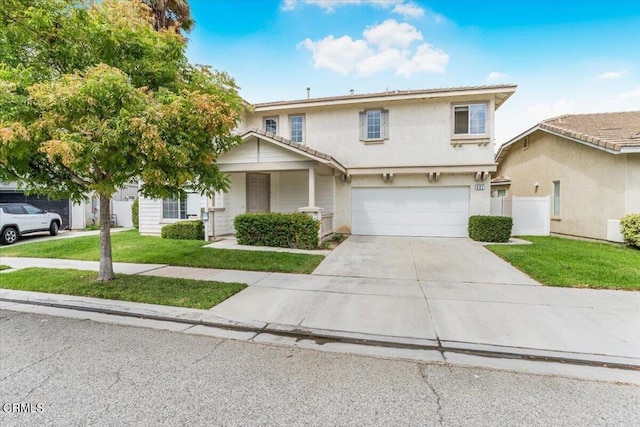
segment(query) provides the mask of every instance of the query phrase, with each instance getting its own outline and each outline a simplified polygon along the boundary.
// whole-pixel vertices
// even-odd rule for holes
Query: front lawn
[[[640,250],[613,244],[577,240],[555,237],[525,236],[524,239],[534,243],[530,245],[488,245],[487,248],[533,278],[541,283],[552,286],[602,288],[630,290],[640,290]]]
[[[112,233],[113,262],[120,262],[163,264],[179,266],[276,272],[295,273],[311,273],[324,258],[320,255],[297,254],[282,252],[269,252],[202,248],[204,241],[163,239],[158,237],[142,236],[135,230]],[[16,246],[7,246],[0,249],[0,256],[52,258],[99,261],[99,235],[53,240]]]
[[[1,287],[8,289],[42,292],[137,302],[190,308],[207,309],[212,307],[246,288],[245,284],[145,276],[119,274],[116,279],[108,282],[96,282],[97,273],[93,271],[88,271],[57,269],[27,268],[2,275]]]

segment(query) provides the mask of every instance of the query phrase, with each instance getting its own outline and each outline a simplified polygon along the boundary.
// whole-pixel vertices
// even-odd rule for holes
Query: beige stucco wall
[[[286,138],[290,137],[289,116],[293,114],[305,114],[304,143],[312,148],[331,155],[348,168],[371,167],[493,164],[494,116],[494,95],[488,94],[483,96],[446,98],[421,100],[388,101],[380,103],[364,103],[284,110],[260,110],[248,116],[242,125],[263,128],[263,118],[268,117],[278,117],[278,134]],[[488,144],[469,143],[456,146],[452,145],[452,103],[488,102],[488,136],[483,138]],[[366,144],[360,140],[359,112],[377,108],[389,110],[389,139],[380,144]]]
[[[640,154],[633,155],[629,154],[627,156],[627,174],[625,198],[625,213],[640,213]]]
[[[540,131],[529,134],[529,147],[524,151],[522,139],[510,147],[506,156],[501,162],[495,175],[512,177],[508,195],[521,196],[551,196],[552,208],[551,232],[605,240],[607,236],[607,220],[620,218],[631,210],[640,208],[640,196],[640,156],[632,154],[611,154],[598,149]],[[556,179],[560,181],[560,217],[553,217],[553,183]],[[540,183],[537,192],[534,186],[536,182]]]

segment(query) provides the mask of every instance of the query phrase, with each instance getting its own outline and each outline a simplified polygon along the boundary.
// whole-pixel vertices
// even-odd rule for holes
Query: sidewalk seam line
[[[640,365],[568,358],[556,356],[530,355],[519,353],[512,353],[473,349],[450,348],[442,346],[439,339],[437,347],[427,345],[404,343],[394,343],[390,341],[360,339],[322,334],[323,333],[306,332],[302,330],[287,331],[266,329],[267,325],[261,328],[247,326],[218,324],[201,320],[179,319],[166,316],[142,315],[138,313],[88,307],[76,307],[68,305],[30,301],[22,301],[5,298],[0,298],[0,301],[19,302],[23,304],[45,306],[114,315],[196,325],[208,326],[222,329],[254,332],[258,335],[262,333],[320,341],[344,343],[403,349],[424,350],[435,350],[442,354],[446,352],[468,354],[486,357],[515,359],[566,363],[599,367],[605,367],[636,371],[640,371]],[[359,335],[367,335],[359,332]]]

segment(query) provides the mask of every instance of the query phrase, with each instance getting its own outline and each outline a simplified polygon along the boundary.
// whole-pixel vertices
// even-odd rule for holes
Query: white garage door
[[[352,188],[352,233],[356,235],[379,235],[457,237],[466,237],[469,212],[469,187],[432,187],[428,188]]]

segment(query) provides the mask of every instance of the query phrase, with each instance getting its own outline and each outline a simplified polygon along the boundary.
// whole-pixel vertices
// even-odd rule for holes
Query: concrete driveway
[[[537,285],[535,281],[485,249],[480,244],[464,238],[391,237],[383,236],[351,236],[330,254],[326,258],[313,273],[317,275],[422,281],[435,281],[448,282],[514,284]]]
[[[614,363],[640,365],[640,293],[620,291],[560,288],[542,286],[478,244],[466,239],[351,236],[331,253],[312,275],[272,274],[210,310],[217,315],[239,321],[263,321],[272,328],[321,330],[325,333],[352,337],[367,334],[367,338],[461,349]]]

